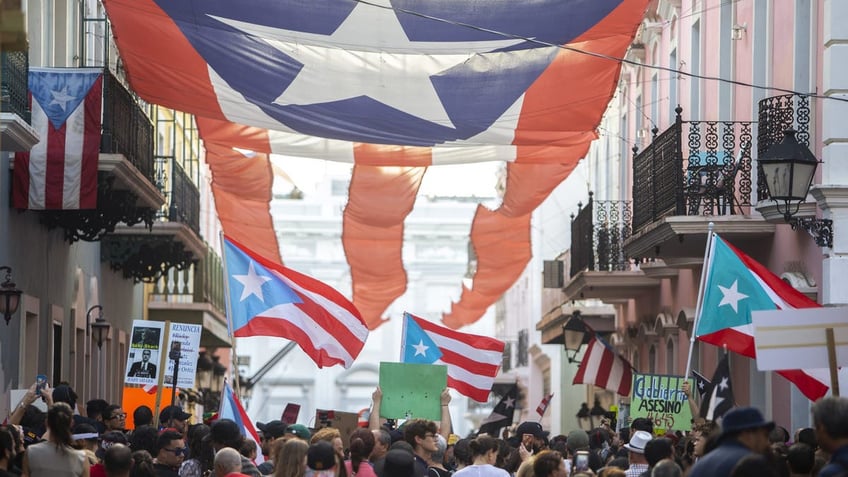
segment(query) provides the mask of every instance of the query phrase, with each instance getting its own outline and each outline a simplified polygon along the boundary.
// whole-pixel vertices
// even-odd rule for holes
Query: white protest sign
[[[141,320],[134,320],[127,360],[127,366],[124,379],[126,384],[156,385],[158,380],[158,368],[164,333],[164,322]]]
[[[794,369],[829,368],[826,333],[827,328],[833,328],[836,354],[836,364],[840,366],[848,365],[848,307],[823,307],[786,310],[752,311],[752,318],[757,359],[757,366],[760,371]]]
[[[202,329],[201,325],[178,323],[170,323],[169,341],[167,350],[171,350],[175,348],[175,343],[179,343],[180,356],[179,365],[179,370],[177,378],[177,387],[182,388],[194,388]],[[168,357],[164,383],[169,387],[172,385],[174,377],[174,361]]]

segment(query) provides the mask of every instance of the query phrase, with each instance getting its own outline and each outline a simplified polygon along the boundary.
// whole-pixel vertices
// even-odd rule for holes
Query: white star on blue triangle
[[[225,239],[224,247],[231,311],[231,319],[234,331],[244,326],[254,317],[260,315],[275,306],[302,302],[297,293],[284,282],[273,272],[255,260],[229,241]],[[252,280],[246,279],[253,276]]]
[[[422,328],[409,316],[405,316],[405,333],[402,345],[401,360],[405,363],[431,364],[442,357],[442,353],[436,344]]]
[[[30,68],[28,78],[33,100],[39,104],[52,125],[57,129],[61,128],[71,114],[78,108],[96,81],[102,74],[102,69],[69,68],[60,72],[54,69]]]

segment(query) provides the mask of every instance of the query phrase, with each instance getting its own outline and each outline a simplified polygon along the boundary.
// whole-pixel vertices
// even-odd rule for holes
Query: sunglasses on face
[[[183,448],[176,448],[172,449],[164,448],[163,449],[169,452],[172,452],[176,456],[187,454],[189,448],[185,447],[181,447]]]
[[[115,419],[125,419],[127,415],[126,413],[120,413],[122,414],[117,414],[113,415],[109,418],[110,420]]]

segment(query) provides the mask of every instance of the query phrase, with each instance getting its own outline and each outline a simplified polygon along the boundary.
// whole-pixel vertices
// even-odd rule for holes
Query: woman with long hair
[[[73,423],[73,411],[67,403],[58,402],[50,406],[47,415],[47,431],[48,439],[43,442],[29,446],[24,457],[22,475],[26,477],[89,477],[89,461],[82,452],[75,450],[72,446],[73,442],[71,430]]]
[[[453,477],[510,477],[510,474],[505,470],[495,466],[500,450],[500,444],[498,439],[486,436],[480,436],[469,443],[470,452],[473,464],[455,473]]]
[[[345,461],[345,465],[348,475],[352,477],[376,477],[376,474],[368,459],[375,445],[375,439],[373,434],[369,429],[363,428],[357,428],[350,434],[350,460]]]
[[[272,451],[272,457],[274,464],[274,477],[304,477],[306,469],[306,458],[309,445],[304,440],[298,439],[290,439],[286,441],[282,440],[275,441]]]

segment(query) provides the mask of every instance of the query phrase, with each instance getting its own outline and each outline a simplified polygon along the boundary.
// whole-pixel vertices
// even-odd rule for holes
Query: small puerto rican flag
[[[552,399],[554,394],[550,392],[550,394],[544,397],[536,409],[536,412],[540,415],[538,416],[543,416],[547,409]]]

